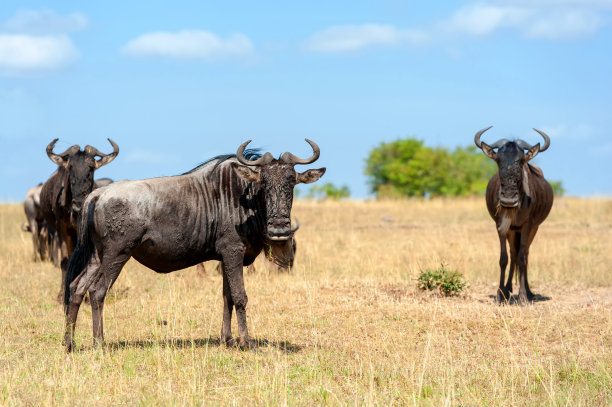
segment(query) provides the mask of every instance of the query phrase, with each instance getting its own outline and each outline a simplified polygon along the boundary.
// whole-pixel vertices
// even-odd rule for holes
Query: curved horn
[[[70,147],[64,152],[61,154],[57,154],[53,153],[54,146],[59,139],[55,138],[52,142],[50,142],[46,148],[46,152],[48,156],[52,161],[58,165],[63,165],[67,157],[75,153],[80,150],[80,145],[74,145]]]
[[[474,141],[477,147],[481,149],[482,149],[482,147],[480,139],[481,135],[488,130],[494,126],[489,126],[489,127],[482,129],[477,132],[474,137]]]
[[[542,131],[539,130],[535,128],[532,129],[534,130],[540,134],[543,137],[545,141],[544,146],[541,147],[539,151],[540,153],[547,150],[547,149],[550,145],[550,139],[548,135]]]
[[[30,227],[25,220],[21,225],[21,230],[25,232],[31,232],[31,228]]]
[[[264,165],[270,163],[274,159],[272,155],[267,151],[263,156],[256,160],[249,160],[244,157],[244,153],[246,146],[253,140],[249,140],[240,145],[236,153],[236,156],[239,162],[245,165],[253,166]]]
[[[88,145],[84,149],[85,153],[93,157],[97,156],[102,157],[98,160],[96,160],[96,169],[109,163],[117,156],[119,152],[119,148],[117,144],[109,138],[107,139],[113,148],[113,152],[108,154],[101,153],[97,148]]]
[[[291,233],[295,233],[299,228],[300,227],[300,223],[297,217],[294,217],[296,224],[295,226],[291,228]]]
[[[320,150],[317,144],[312,141],[308,139],[305,139],[306,142],[309,143],[313,150],[313,154],[310,158],[306,159],[302,159],[297,157],[290,152],[286,152],[282,155],[281,159],[286,163],[291,164],[308,164],[312,163],[318,159],[320,155]]]

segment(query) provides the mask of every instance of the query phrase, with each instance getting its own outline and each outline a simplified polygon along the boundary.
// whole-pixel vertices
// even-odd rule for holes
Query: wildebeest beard
[[[272,241],[268,240],[265,244],[264,248],[266,257],[273,262],[278,266],[282,268],[287,269],[292,265],[293,257],[293,237],[289,238],[291,239],[277,241],[279,240]]]
[[[498,201],[497,209],[497,213],[501,213],[501,217],[500,222],[498,226],[498,230],[501,234],[505,235],[509,230],[515,218],[518,211],[518,207],[514,208],[504,208]]]

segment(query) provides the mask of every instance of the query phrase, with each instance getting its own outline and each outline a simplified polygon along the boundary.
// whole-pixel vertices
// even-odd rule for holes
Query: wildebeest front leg
[[[243,265],[244,249],[230,249],[228,252],[223,254],[223,263],[224,281],[227,277],[231,299],[235,308],[237,318],[239,334],[239,346],[242,348],[251,348],[253,345],[249,338],[247,326],[246,311],[246,307],[248,300],[244,287],[243,270]],[[226,320],[224,311],[224,322]],[[228,318],[231,319],[231,312]]]
[[[520,284],[519,295],[519,303],[523,305],[527,304],[530,300],[527,292],[528,290],[527,274],[528,252],[529,231],[525,231],[524,233],[521,233],[520,244],[518,254],[518,263]]]
[[[518,253],[520,242],[520,232],[510,232],[507,239],[509,244],[510,252],[510,267],[508,271],[508,276],[507,281],[505,286],[506,290],[509,294],[513,292],[513,282],[512,282],[516,268]]]
[[[39,258],[41,241],[40,243],[39,239],[39,235],[38,224],[34,218],[28,220],[30,226],[30,230],[32,234],[33,252],[33,261],[36,262]],[[41,257],[40,260],[44,260]]]
[[[66,281],[66,276],[70,258],[71,253],[74,251],[73,243],[66,230],[63,226],[58,233],[60,233],[59,239],[60,243],[60,266],[62,274],[60,289],[58,294],[57,301],[61,303],[63,302],[64,294],[64,289]]]
[[[223,281],[223,302],[224,306],[223,313],[223,318],[221,334],[221,341],[228,346],[233,346],[234,344],[231,331],[231,321],[234,305],[232,300],[229,282],[227,273],[222,271]],[[222,265],[224,263],[219,263]]]
[[[538,229],[538,226],[536,226],[531,228],[529,232],[529,236],[525,250],[526,263],[525,274],[525,286],[528,300],[532,302],[534,295],[530,289],[528,279],[528,267],[529,251],[530,247]]]
[[[500,257],[499,261],[500,269],[500,281],[496,296],[496,303],[501,304],[507,302],[510,294],[504,286],[505,280],[505,272],[507,265],[508,261],[508,257],[506,243],[506,235],[499,232],[500,248]]]

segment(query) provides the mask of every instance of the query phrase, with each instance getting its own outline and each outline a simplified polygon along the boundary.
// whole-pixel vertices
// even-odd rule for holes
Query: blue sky
[[[55,151],[62,151],[73,144],[91,145],[110,153],[107,136],[119,143],[120,153],[116,160],[96,173],[98,177],[137,179],[182,173],[213,156],[234,151],[245,139],[277,156],[285,150],[304,157],[311,153],[304,137],[319,143],[322,153],[316,165],[329,168],[321,181],[349,186],[355,198],[367,197],[369,192],[363,171],[366,154],[379,143],[413,135],[424,140],[428,146],[470,146],[475,131],[493,124],[483,140],[520,137],[532,143],[539,141],[533,126],[551,135],[551,148],[535,159],[550,180],[562,180],[570,196],[612,195],[612,84],[612,0],[505,0],[429,2],[390,1],[278,2],[212,2],[194,1],[100,2],[3,0],[0,6],[0,140],[4,154],[0,162],[0,201],[21,201],[29,187],[45,180],[55,170],[44,149],[53,138],[60,138]]]

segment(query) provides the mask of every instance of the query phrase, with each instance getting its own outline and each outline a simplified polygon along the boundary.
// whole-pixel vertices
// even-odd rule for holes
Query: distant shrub
[[[465,288],[466,284],[463,279],[463,275],[460,273],[455,271],[449,270],[446,264],[442,263],[436,270],[428,269],[420,274],[417,280],[419,289],[424,290],[438,290],[445,296],[451,296],[459,293]]]
[[[321,185],[315,185],[311,187],[307,195],[307,198],[323,199],[327,199],[338,200],[348,198],[350,197],[350,192],[349,187],[345,185],[338,187],[331,183],[326,183]]]
[[[564,187],[563,186],[562,181],[551,181],[550,184],[553,190],[554,195],[556,196],[560,196],[560,197],[564,195],[566,191]]]

